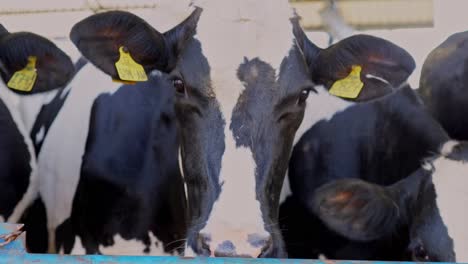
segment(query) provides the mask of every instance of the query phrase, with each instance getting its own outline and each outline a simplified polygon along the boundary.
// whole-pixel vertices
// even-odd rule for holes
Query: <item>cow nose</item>
[[[214,256],[217,257],[236,257],[237,255],[236,250],[234,244],[230,241],[226,240],[217,246],[214,252]]]
[[[273,245],[271,236],[263,236],[252,234],[253,235],[248,235],[247,239],[236,244],[229,240],[226,240],[218,244],[213,252],[215,257],[228,257],[251,258],[266,257],[272,250],[272,245]]]
[[[260,235],[254,234],[248,236],[248,241],[251,246],[255,248],[259,249],[259,254],[255,257],[269,257],[271,254],[273,250],[273,240],[271,235],[262,236]]]

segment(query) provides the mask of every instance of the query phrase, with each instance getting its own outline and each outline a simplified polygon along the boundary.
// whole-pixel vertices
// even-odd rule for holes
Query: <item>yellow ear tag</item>
[[[116,68],[120,79],[124,81],[131,81],[135,82],[142,81],[147,81],[147,76],[143,67],[143,66],[134,61],[129,52],[124,51],[124,47],[122,45],[119,49],[120,56],[119,60],[115,64]]]
[[[29,56],[28,58],[28,62],[25,68],[21,70],[15,72],[14,74],[7,84],[7,86],[13,89],[20,91],[28,92],[31,91],[34,85],[35,81],[37,77],[36,62],[37,58],[34,56]]]
[[[340,97],[346,98],[350,98],[352,99],[357,98],[362,89],[364,85],[360,79],[361,66],[353,65],[351,71],[349,75],[343,79],[336,81],[332,86],[329,91],[330,94]]]

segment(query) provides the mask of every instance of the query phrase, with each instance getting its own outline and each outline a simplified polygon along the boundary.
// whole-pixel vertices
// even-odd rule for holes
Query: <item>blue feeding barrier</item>
[[[178,263],[185,264],[229,264],[233,263],[240,264],[353,264],[358,263],[381,264],[411,264],[414,262],[393,262],[371,261],[341,261],[301,259],[266,259],[220,258],[210,258],[198,257],[194,258],[174,257],[142,256],[119,256],[97,255],[69,255],[47,254],[31,254],[26,252],[25,247],[25,237],[23,233],[15,240],[3,246],[0,246],[0,264],[18,263],[33,264],[112,264],[132,264],[136,263],[145,264],[174,264]],[[2,223],[0,225],[0,235],[12,233],[18,229],[18,225]],[[0,238],[0,244],[6,241]]]

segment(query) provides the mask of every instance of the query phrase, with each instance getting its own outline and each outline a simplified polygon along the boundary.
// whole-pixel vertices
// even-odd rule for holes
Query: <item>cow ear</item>
[[[345,179],[336,181],[324,185],[317,189],[313,199],[313,211],[328,227],[343,236],[349,239],[359,241],[371,241],[387,235],[395,230],[399,223],[400,219],[399,207],[395,202],[388,190],[383,187],[356,179]]]
[[[353,72],[359,77],[362,84],[362,88],[356,97],[344,97],[347,99],[358,101],[364,101],[380,97],[392,92],[393,89],[398,87],[407,80],[415,68],[415,62],[411,55],[402,48],[387,40],[367,35],[355,35],[342,40],[335,44],[319,52],[310,62],[309,67],[314,83],[323,85],[330,90],[337,81],[347,78],[359,65],[359,72]]]
[[[122,46],[130,55],[135,62],[143,66],[146,73],[148,73],[155,69],[166,72],[170,71],[173,67],[175,61],[186,41],[195,33],[196,23],[188,23],[187,20],[192,20],[193,14],[183,22],[165,34],[160,33],[141,18],[128,12],[120,11],[110,11],[93,15],[88,17],[74,25],[70,33],[71,40],[84,56],[97,67],[115,79],[119,79],[115,64],[119,60],[120,54],[119,50]],[[198,15],[195,20],[198,21]]]
[[[49,91],[61,87],[65,86],[74,74],[74,66],[71,60],[65,53],[49,40],[38,35],[26,32],[14,33],[9,33],[2,27],[5,30],[0,30],[0,45],[0,73],[4,82],[8,84],[16,72],[24,69],[28,65],[29,57],[36,57],[35,70],[36,76],[31,89],[27,88],[23,90],[13,85],[8,85],[12,91],[22,94],[31,94]]]
[[[295,37],[296,43],[304,58],[309,69],[312,64],[313,66],[316,59],[316,58],[322,49],[321,49],[309,40],[305,33],[301,27],[299,21],[299,17],[295,17],[291,19],[291,20],[293,27],[293,33]]]
[[[5,35],[9,34],[8,30],[1,24],[0,25],[0,38],[1,38]]]

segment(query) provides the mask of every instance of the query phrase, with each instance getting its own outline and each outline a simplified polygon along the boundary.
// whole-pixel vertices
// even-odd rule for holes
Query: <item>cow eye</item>
[[[184,81],[183,80],[179,78],[174,78],[172,82],[175,89],[178,94],[185,94],[186,90]]]
[[[302,89],[299,96],[298,100],[298,104],[301,105],[305,103],[309,95],[310,91],[314,90],[313,89],[312,87],[309,87]]]

